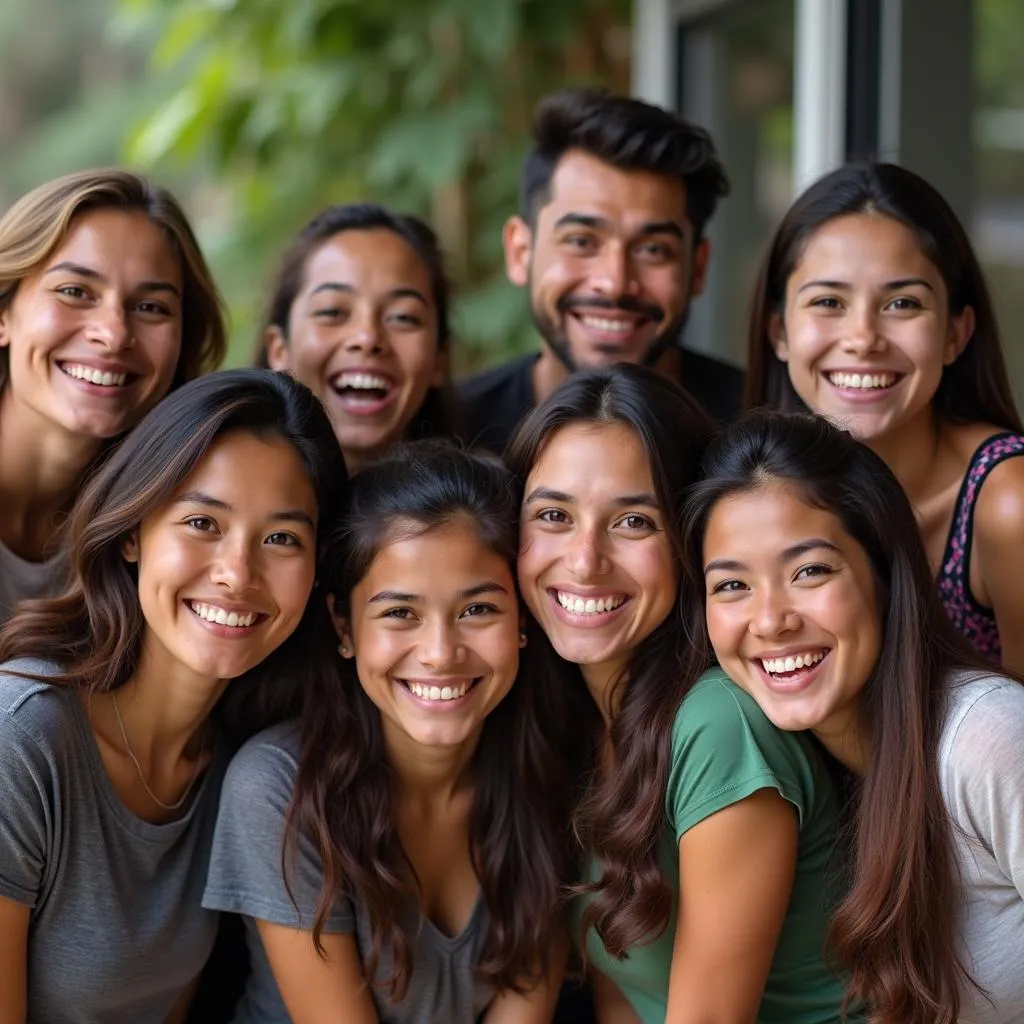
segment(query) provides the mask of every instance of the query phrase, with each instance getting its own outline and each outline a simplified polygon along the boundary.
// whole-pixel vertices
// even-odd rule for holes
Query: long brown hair
[[[716,504],[732,494],[750,492],[772,481],[783,482],[809,504],[832,513],[868,555],[878,588],[882,638],[878,660],[861,693],[861,707],[870,738],[870,763],[862,779],[854,779],[846,816],[853,884],[832,921],[828,942],[849,977],[848,996],[867,1005],[871,1024],[956,1024],[962,986],[972,982],[957,952],[957,911],[960,893],[952,827],[939,784],[938,749],[946,711],[946,686],[951,669],[968,668],[990,675],[991,669],[953,629],[940,603],[911,506],[895,476],[874,452],[821,418],[762,411],[750,413],[713,442],[704,463],[705,477],[693,490],[685,511],[686,577],[681,593],[692,645],[700,658],[711,657],[704,605],[703,543],[709,517]],[[898,827],[894,827],[894,799],[899,801]]]
[[[948,290],[950,315],[959,315],[968,305],[974,309],[975,329],[958,359],[944,369],[933,403],[938,419],[956,424],[988,422],[1019,434],[1024,430],[1010,385],[994,307],[981,266],[962,225],[942,195],[922,178],[897,164],[853,164],[835,170],[808,188],[792,205],[775,232],[759,270],[752,298],[749,321],[746,407],[767,406],[788,412],[806,410],[790,381],[787,366],[776,357],[768,332],[770,318],[784,312],[788,281],[799,262],[810,236],[821,226],[839,217],[862,213],[877,213],[897,221],[913,232],[924,255],[938,269]]]
[[[63,240],[76,217],[90,210],[113,209],[142,212],[161,228],[180,261],[183,276],[181,352],[171,389],[218,367],[226,352],[226,335],[221,298],[184,211],[172,195],[135,172],[121,169],[102,169],[74,173],[43,184],[21,197],[0,218],[0,312],[10,307],[21,281],[38,270]],[[7,348],[0,348],[0,389],[6,382],[8,362]]]
[[[557,693],[532,666],[529,644],[510,694],[487,716],[472,766],[474,794],[468,839],[489,922],[478,973],[497,988],[518,990],[546,973],[552,941],[560,926],[560,886],[568,880],[569,831],[561,735],[572,727]],[[330,653],[302,716],[302,748],[283,855],[286,880],[300,836],[311,841],[323,864],[323,880],[313,927],[314,942],[323,956],[321,937],[328,914],[342,891],[356,892],[369,909],[374,941],[363,970],[372,985],[385,947],[393,954],[394,970],[383,982],[392,1003],[403,999],[412,973],[410,942],[399,920],[399,909],[417,890],[394,823],[399,781],[389,765],[378,711],[359,683],[356,666]],[[365,576],[380,550],[411,527],[426,532],[452,522],[464,522],[476,531],[482,543],[507,561],[514,574],[519,500],[511,475],[495,460],[461,450],[448,442],[423,440],[400,445],[380,461],[368,464],[354,477],[348,512],[328,548],[322,582],[343,614],[348,614],[351,591]]]
[[[586,788],[574,816],[575,829],[586,851],[596,857],[602,872],[597,882],[578,891],[596,894],[583,913],[582,933],[593,925],[609,954],[622,959],[631,947],[662,932],[668,923],[674,899],[658,862],[658,847],[666,827],[665,796],[668,780],[672,723],[682,700],[705,666],[694,663],[681,617],[674,611],[633,652],[624,677],[615,683],[624,692],[610,729],[613,770],[603,771],[594,763],[602,723],[577,666],[562,662],[561,685],[584,707],[575,711],[578,731],[589,736],[588,758],[575,766]],[[659,506],[668,524],[673,561],[682,573],[682,543],[676,527],[686,492],[697,476],[700,458],[715,426],[697,402],[672,381],[644,367],[624,364],[612,368],[574,373],[523,422],[510,443],[506,457],[522,488],[548,441],[562,428],[575,423],[622,423],[635,432],[648,456]]]
[[[61,672],[46,681],[97,692],[115,690],[127,682],[138,664],[145,623],[138,595],[135,566],[123,559],[123,540],[168,502],[220,436],[233,429],[282,438],[294,447],[309,475],[318,503],[318,532],[322,537],[339,517],[348,479],[328,417],[310,391],[290,378],[260,369],[215,372],[183,386],[158,404],[112,453],[84,488],[71,511],[64,539],[68,576],[64,592],[54,598],[25,601],[0,631],[0,663],[19,658],[38,658],[56,662]],[[253,672],[279,690],[287,680],[288,693],[267,693],[267,700],[281,703],[283,713],[305,665],[316,616],[311,604],[293,635]],[[250,686],[232,686],[225,696],[240,693],[239,703],[228,724],[246,732],[262,724],[260,695]]]

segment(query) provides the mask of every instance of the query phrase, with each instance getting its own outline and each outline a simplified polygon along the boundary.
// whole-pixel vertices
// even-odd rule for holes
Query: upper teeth
[[[353,372],[347,372],[340,375],[338,386],[354,389],[360,389],[389,390],[390,384],[386,378],[373,374]]]
[[[98,370],[81,364],[65,363],[62,366],[63,371],[70,376],[103,386],[121,386],[126,382],[127,373],[115,373]]]
[[[234,611],[226,611],[225,609],[198,602],[190,602],[191,609],[197,616],[211,622],[232,627],[246,627],[252,625],[257,617],[257,612],[240,614]]]
[[[842,372],[830,372],[828,376],[830,381],[837,387],[858,389],[883,388],[891,387],[895,380],[895,375],[891,373],[871,374],[848,373]]]
[[[585,599],[567,592],[557,591],[557,598],[562,607],[575,614],[594,614],[612,610],[623,604],[625,596],[611,596],[595,599]]]
[[[631,320],[611,319],[589,315],[585,315],[580,318],[585,326],[598,330],[613,332],[627,333],[632,330],[634,325]]]
[[[417,696],[426,700],[439,701],[450,701],[464,696],[470,687],[470,680],[467,680],[453,687],[449,686],[426,685],[413,681],[408,682],[409,689]]]
[[[762,658],[762,663],[766,672],[773,673],[791,672],[797,669],[810,666],[822,660],[826,652],[818,651],[779,658]]]

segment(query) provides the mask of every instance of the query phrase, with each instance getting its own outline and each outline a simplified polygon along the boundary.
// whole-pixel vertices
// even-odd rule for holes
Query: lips
[[[102,367],[87,364],[83,362],[68,360],[57,361],[58,368],[68,377],[115,391],[134,381],[138,375],[129,372],[121,366],[112,366]]]
[[[387,407],[398,392],[395,382],[390,376],[379,371],[350,369],[342,371],[330,378],[329,384],[344,410],[355,415],[373,415]]]

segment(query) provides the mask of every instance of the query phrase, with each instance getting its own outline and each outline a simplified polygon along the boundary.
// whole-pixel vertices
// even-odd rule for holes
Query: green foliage
[[[471,367],[531,344],[524,299],[503,282],[499,228],[515,209],[518,173],[534,104],[548,90],[568,83],[593,82],[628,89],[628,0],[289,0],[120,0],[134,28],[158,40],[151,57],[153,69],[167,73],[186,67],[182,83],[131,135],[127,150],[132,161],[173,173],[204,166],[219,184],[217,230],[203,234],[235,314],[234,361],[246,360],[265,300],[261,289],[280,252],[304,221],[324,205],[356,198],[374,199],[427,217],[439,232],[460,291],[455,313],[461,368]]]

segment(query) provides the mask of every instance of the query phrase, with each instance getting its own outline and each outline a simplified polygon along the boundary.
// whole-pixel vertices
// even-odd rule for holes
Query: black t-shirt
[[[520,421],[533,409],[532,368],[539,356],[532,353],[484,371],[459,382],[456,387],[466,440],[501,454]],[[699,401],[715,420],[722,424],[729,423],[739,415],[742,407],[744,375],[736,366],[681,346],[681,369],[679,382]]]

